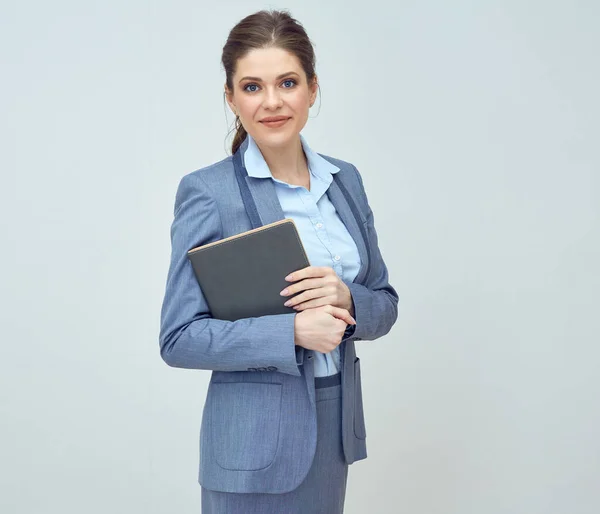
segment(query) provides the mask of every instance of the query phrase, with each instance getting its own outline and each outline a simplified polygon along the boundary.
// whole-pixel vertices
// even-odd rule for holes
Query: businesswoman
[[[231,156],[183,176],[177,189],[171,233],[172,253],[161,314],[160,343],[162,359],[172,367],[213,370],[201,421],[199,482],[201,486],[203,514],[342,514],[349,463],[366,458],[366,435],[361,392],[360,359],[356,356],[355,341],[376,339],[388,333],[397,318],[398,295],[388,281],[388,272],[378,247],[374,220],[358,169],[348,162],[314,152],[300,133],[306,123],[318,89],[313,48],[303,26],[284,11],[260,11],[244,18],[232,29],[223,50],[222,61],[226,74],[224,97],[237,118]],[[288,275],[281,301],[291,307],[290,313],[241,319],[233,322],[213,318],[187,256],[187,250],[285,218],[294,219],[312,265]]]

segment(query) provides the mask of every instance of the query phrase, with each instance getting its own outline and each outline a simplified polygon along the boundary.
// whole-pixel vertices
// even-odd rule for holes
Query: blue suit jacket
[[[189,249],[252,229],[251,223],[244,206],[231,157],[183,176],[177,189],[171,235],[172,252],[162,309],[159,340],[161,355],[167,365],[184,368],[213,370],[203,411],[200,439],[200,460],[199,483],[209,489],[228,492],[284,493],[295,489],[309,472],[316,446],[316,410],[314,385],[313,352],[294,345],[294,313],[248,318],[232,322],[212,318],[187,256]],[[357,245],[361,260],[361,268],[353,282],[347,282],[354,303],[356,324],[354,333],[341,342],[343,449],[347,463],[366,458],[366,437],[361,388],[360,363],[355,351],[354,340],[374,340],[388,333],[397,318],[398,295],[388,281],[388,271],[380,253],[373,217],[358,170],[350,163],[320,154],[341,169],[338,176],[358,207],[360,222],[355,217],[336,180],[330,184],[327,194]],[[249,191],[254,200],[262,224],[285,219],[272,181],[246,176]],[[237,152],[243,152],[248,144],[246,139]]]

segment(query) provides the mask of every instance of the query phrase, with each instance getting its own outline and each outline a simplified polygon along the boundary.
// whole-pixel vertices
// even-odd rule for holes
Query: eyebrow
[[[240,83],[244,80],[252,80],[260,82],[262,81],[262,79],[258,77],[245,76],[239,80],[239,84]],[[299,76],[296,72],[290,71],[277,76],[275,80],[278,80],[286,76],[293,75]]]

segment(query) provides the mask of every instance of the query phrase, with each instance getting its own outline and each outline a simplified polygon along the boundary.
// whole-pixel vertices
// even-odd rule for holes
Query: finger
[[[296,310],[300,311],[312,308],[323,306],[332,303],[327,297],[321,297],[312,300],[303,302],[292,307]]]
[[[309,278],[313,278],[324,277],[332,274],[336,275],[335,271],[331,267],[321,266],[310,266],[294,272],[285,277],[285,281],[292,281],[296,282],[302,279]]]
[[[309,266],[298,270],[297,270],[291,273],[285,277],[286,282],[287,281],[297,281],[302,279],[310,275],[313,266]]]
[[[295,305],[314,298],[320,296],[314,291],[318,290],[310,290],[299,294],[288,300],[284,303],[284,305],[292,307]]]
[[[346,309],[331,306],[332,309],[331,314],[335,316],[336,318],[341,319],[352,325],[356,324],[356,321],[354,319]]]
[[[280,293],[280,295],[285,296],[289,296],[294,294],[297,292],[323,287],[324,283],[323,278],[316,278],[314,279],[306,279],[289,286],[285,287]]]
[[[305,269],[305,277],[324,277],[336,272],[331,267],[323,266],[312,266]]]

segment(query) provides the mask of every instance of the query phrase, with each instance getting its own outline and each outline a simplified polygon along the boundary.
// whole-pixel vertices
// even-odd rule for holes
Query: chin
[[[253,138],[258,141],[271,147],[280,147],[285,146],[298,137],[299,132],[294,130],[278,131],[266,132],[264,126],[259,132],[256,137],[253,134]]]

